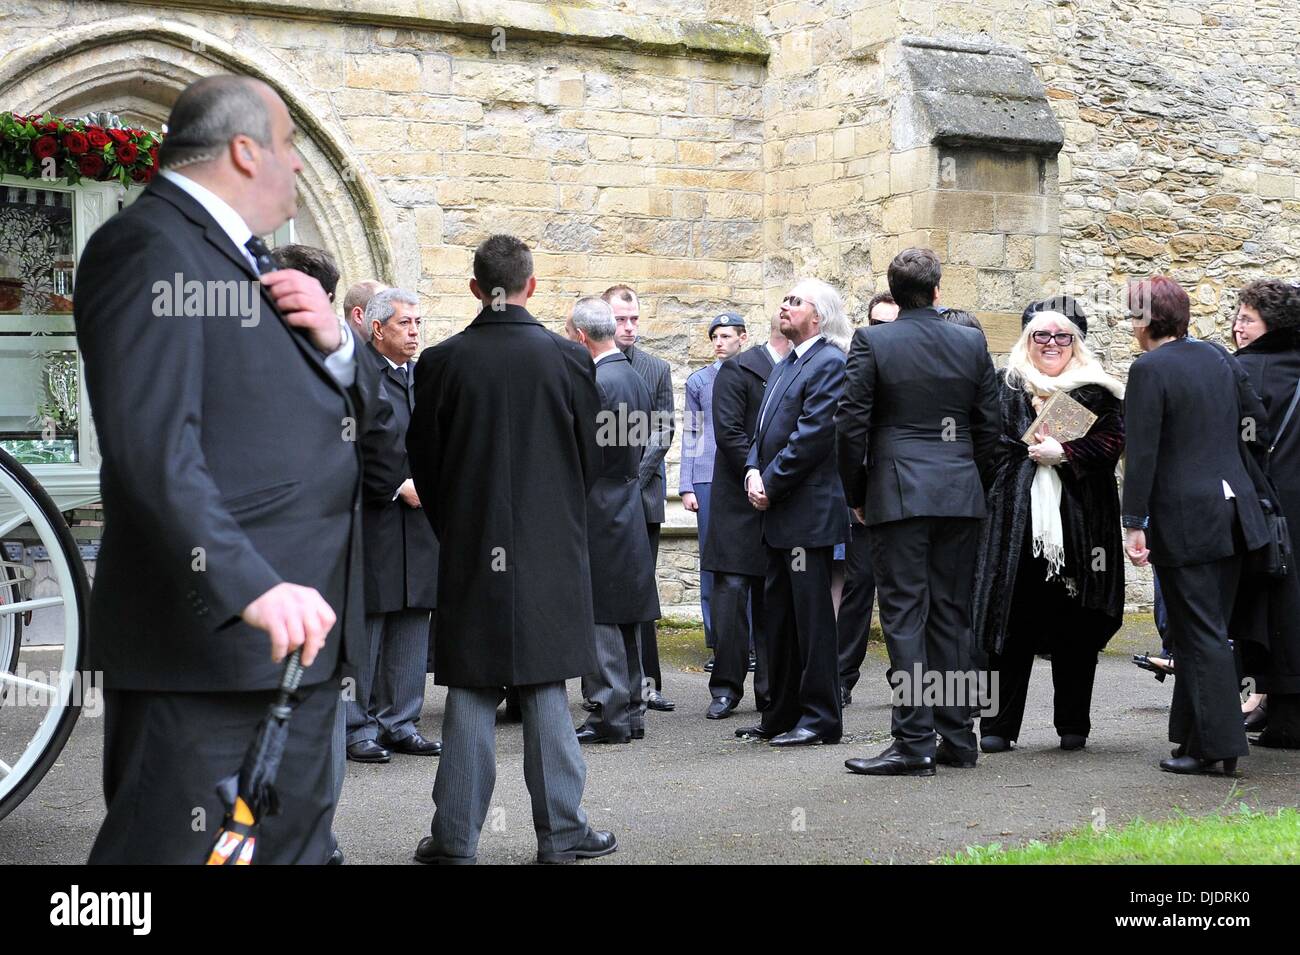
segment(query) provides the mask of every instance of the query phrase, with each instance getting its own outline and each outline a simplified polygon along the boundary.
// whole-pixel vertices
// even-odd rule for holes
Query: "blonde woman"
[[[1124,593],[1120,508],[1115,471],[1124,447],[1123,388],[1099,363],[1086,344],[1087,319],[1074,301],[1066,299],[1029,306],[1024,329],[998,379],[1002,426],[995,475],[988,493],[988,517],[981,536],[974,607],[975,631],[989,657],[991,701],[981,720],[981,750],[992,753],[1013,748],[1022,724],[1027,690],[1035,654],[1050,654],[1054,688],[1054,720],[1062,750],[1082,749],[1090,730],[1089,712],[1097,655],[1121,625]],[[1085,437],[1064,443],[1041,431],[1030,446],[1021,441],[1048,399],[1062,391],[1098,415]]]

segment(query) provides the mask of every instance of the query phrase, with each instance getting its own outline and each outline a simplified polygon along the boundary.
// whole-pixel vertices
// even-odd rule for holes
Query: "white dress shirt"
[[[195,181],[173,170],[161,170],[160,175],[189,195],[207,211],[231,240],[237,250],[250,265],[255,273],[258,271],[255,259],[245,244],[254,234],[237,211],[218,195]],[[339,385],[345,388],[350,387],[355,379],[355,344],[351,334],[343,334],[338,348],[323,359],[326,368]]]
[[[824,336],[817,334],[794,347],[792,365],[805,355],[810,348]],[[766,401],[762,408],[762,412],[758,424],[760,431],[768,410]],[[747,484],[750,474],[761,474],[758,468],[751,468],[746,472],[744,480]],[[782,359],[778,357],[776,361],[778,365]],[[769,342],[766,347],[771,351],[771,346]]]

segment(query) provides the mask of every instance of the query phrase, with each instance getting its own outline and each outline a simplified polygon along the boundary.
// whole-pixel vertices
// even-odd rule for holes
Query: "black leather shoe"
[[[417,732],[400,740],[385,739],[385,746],[393,752],[405,755],[422,756],[440,756],[442,749],[442,745],[440,741],[429,740]]]
[[[657,690],[651,690],[645,699],[645,704],[648,709],[664,712],[670,712],[675,710],[675,703],[665,697]]]
[[[1214,775],[1235,776],[1237,759],[1231,758],[1220,760],[1206,760],[1188,755],[1184,755],[1161,760],[1159,766],[1162,771],[1188,775]]]
[[[734,733],[736,737],[744,739],[753,739],[770,740],[777,734],[765,731],[759,724],[737,728]]]
[[[841,688],[841,702],[842,708],[851,705],[852,699],[851,690]]]
[[[630,733],[630,738],[633,740],[645,739],[645,730],[643,725],[632,729]]]
[[[617,849],[617,841],[613,832],[590,829],[577,845],[565,852],[538,852],[537,860],[539,864],[562,864],[575,862],[579,859],[597,858],[611,854]]]
[[[965,769],[970,769],[976,767],[978,756],[977,752],[959,750],[944,740],[938,745],[934,758],[936,764]]]
[[[1014,742],[999,736],[988,735],[980,737],[980,748],[983,753],[994,753],[1008,751],[1014,749]]]
[[[346,756],[348,760],[366,763],[388,763],[391,758],[390,752],[374,740],[361,740],[346,746]]]
[[[776,747],[786,747],[821,744],[831,745],[839,742],[839,737],[831,738],[823,736],[805,728],[797,727],[789,731],[774,737],[769,741],[769,745]]]
[[[345,856],[341,849],[336,845],[331,854],[330,858],[327,860],[326,865],[341,865],[345,864]]]
[[[428,865],[476,865],[476,856],[464,857],[447,855],[440,853],[434,843],[432,836],[425,836],[419,843],[413,857],[415,861]]]
[[[711,673],[713,672],[715,665],[715,657],[711,654],[707,662],[703,666],[704,672]]]
[[[1067,751],[1074,751],[1083,749],[1086,745],[1087,737],[1079,734],[1063,734],[1060,738],[1060,749]]]
[[[1244,728],[1248,733],[1261,732],[1267,728],[1268,721],[1267,706],[1267,702],[1261,702],[1253,709],[1244,715]]]
[[[913,756],[901,753],[891,747],[875,758],[857,758],[846,760],[845,765],[851,772],[866,775],[891,776],[911,776],[930,777],[936,774],[934,758]]]
[[[603,735],[586,723],[575,730],[579,744],[611,744],[628,743],[631,737],[611,737]]]
[[[737,707],[739,702],[736,698],[724,695],[713,699],[707,711],[706,716],[707,719],[716,720],[727,718]]]

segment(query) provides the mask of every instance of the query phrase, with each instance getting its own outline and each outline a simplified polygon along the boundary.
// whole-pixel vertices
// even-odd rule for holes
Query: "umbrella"
[[[279,812],[279,803],[274,784],[283,755],[288,732],[288,721],[293,709],[292,700],[303,675],[300,648],[286,660],[277,698],[259,725],[252,744],[246,753],[239,772],[221,780],[216,789],[227,808],[222,827],[215,840],[206,865],[252,865],[260,820]]]

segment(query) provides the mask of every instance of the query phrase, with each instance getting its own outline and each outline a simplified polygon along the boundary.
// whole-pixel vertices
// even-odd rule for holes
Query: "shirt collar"
[[[802,358],[813,345],[823,337],[819,334],[806,340],[794,348],[795,360]]]
[[[191,179],[173,170],[165,169],[159,174],[189,195],[207,211],[228,236],[241,254],[253,264],[256,271],[256,263],[246,246],[253,233],[238,212],[219,196],[210,190]]]
[[[593,363],[598,363],[602,360],[618,355],[622,354],[616,346],[615,348],[603,353],[595,358]]]

